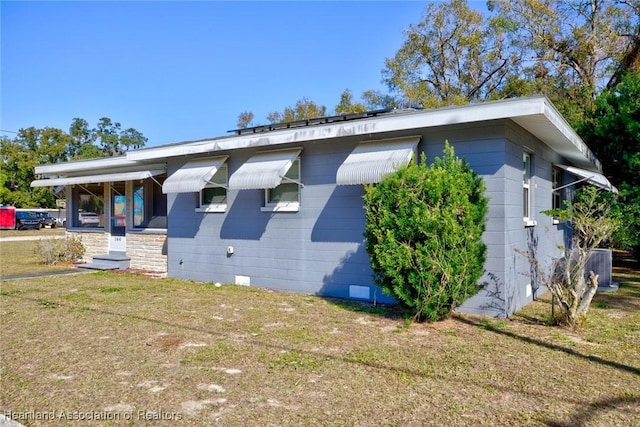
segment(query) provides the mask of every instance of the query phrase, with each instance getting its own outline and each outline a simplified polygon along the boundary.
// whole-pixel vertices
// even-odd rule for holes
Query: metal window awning
[[[166,178],[163,184],[162,189],[163,193],[176,193],[199,192],[205,187],[210,180],[226,161],[229,156],[222,156],[213,158],[199,159],[188,162],[175,172]]]
[[[281,184],[287,173],[302,150],[300,147],[295,149],[260,152],[253,156],[239,168],[236,172],[232,174],[229,180],[229,189],[234,190],[267,189],[271,189],[276,187]]]
[[[419,135],[409,137],[361,142],[351,153],[338,169],[336,177],[336,185],[357,185],[367,183],[378,183],[384,175],[393,172],[409,163],[421,138]]]
[[[141,180],[165,173],[165,170],[146,170],[142,171],[105,174],[70,177],[35,180],[36,181],[31,182],[31,187],[63,186],[68,185],[77,185],[98,183]]]
[[[597,172],[590,171],[571,166],[556,164],[556,166],[580,178],[579,180],[552,190],[555,191],[574,185],[581,182],[585,182],[608,191],[616,193],[618,192],[617,188],[611,184],[609,180],[603,175]]]

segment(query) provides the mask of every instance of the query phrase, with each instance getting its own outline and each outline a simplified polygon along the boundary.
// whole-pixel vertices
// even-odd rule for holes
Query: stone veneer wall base
[[[130,268],[160,273],[160,276],[166,276],[167,272],[167,236],[162,234],[128,233],[127,238],[126,254],[131,258]],[[94,256],[107,254],[109,249],[109,234],[105,232],[80,232],[68,230],[66,233],[67,237],[75,236],[80,239],[85,248],[85,253],[81,262],[87,263],[92,262]]]

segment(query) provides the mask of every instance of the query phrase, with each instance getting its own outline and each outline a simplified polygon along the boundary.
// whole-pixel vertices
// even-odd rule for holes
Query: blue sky
[[[420,21],[426,1],[373,1],[226,2],[218,1],[184,2],[147,1],[141,2],[50,2],[2,1],[0,5],[1,23],[1,97],[0,130],[12,131],[31,126],[60,128],[66,131],[74,117],[84,118],[93,126],[104,116],[140,131],[149,139],[148,146],[226,135],[227,131],[235,128],[239,114],[246,110],[254,112],[257,122],[267,123],[266,116],[271,111],[281,111],[303,97],[325,106],[331,114],[343,90],[349,87],[356,96],[369,89],[387,91],[381,80],[385,58],[392,57],[403,43],[403,29]],[[9,138],[16,134],[3,132]]]

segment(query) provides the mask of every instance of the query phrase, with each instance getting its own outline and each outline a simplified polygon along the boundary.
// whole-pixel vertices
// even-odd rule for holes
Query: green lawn
[[[69,266],[59,265],[47,265],[43,262],[42,249],[48,245],[52,244],[52,237],[59,237],[64,235],[64,229],[61,234],[57,229],[52,230],[48,229],[42,230],[23,230],[17,231],[9,230],[8,233],[0,233],[0,237],[38,236],[42,238],[42,241],[34,241],[0,242],[0,276],[4,276],[28,273],[33,272],[52,271],[69,268]]]
[[[59,227],[52,229],[51,228],[37,229],[13,230],[0,230],[0,238],[7,237],[17,237],[36,236],[40,237],[57,236],[65,235],[66,229]]]
[[[457,315],[435,324],[411,324],[391,308],[232,285],[215,285],[174,279],[156,279],[125,273],[101,273],[0,282],[0,411],[18,414],[53,414],[56,420],[20,420],[25,425],[115,425],[336,426],[513,425],[564,426],[640,426],[640,272],[628,269],[615,269],[622,286],[616,294],[596,295],[589,321],[578,332],[545,325],[550,309],[549,298],[542,298],[509,320]],[[98,421],[70,421],[71,414],[106,418]]]

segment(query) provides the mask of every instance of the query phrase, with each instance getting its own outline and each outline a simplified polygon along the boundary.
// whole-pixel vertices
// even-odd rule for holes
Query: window
[[[227,205],[228,168],[225,163],[224,165],[220,166],[216,172],[200,192],[199,210],[196,211],[213,212],[225,212]]]
[[[137,228],[142,226],[144,223],[145,214],[144,216],[144,185],[140,184],[141,185],[134,185],[133,196],[133,205],[134,209],[133,216],[133,226]]]
[[[562,208],[562,200],[561,193],[559,190],[555,190],[561,186],[561,169],[554,167],[552,169],[552,209],[558,209]]]
[[[94,228],[104,228],[105,215],[104,214],[104,184],[100,183],[73,186],[72,195],[73,202],[71,223],[73,227]]]
[[[158,229],[167,229],[167,196],[162,191],[162,184],[166,178],[166,175],[159,175],[152,179],[148,179],[141,182],[134,182],[133,189],[133,228]]]
[[[532,201],[531,186],[531,169],[532,171],[531,162],[531,155],[525,152],[523,155],[523,217],[526,226],[531,226],[535,225],[535,221],[532,218],[531,199]]]
[[[126,186],[125,182],[109,183],[111,194],[111,227],[110,232],[114,233],[114,227],[123,229],[126,227],[127,215],[127,207]]]
[[[286,173],[281,184],[272,189],[265,189],[265,207],[261,210],[266,211],[296,211],[299,209],[300,195],[300,160],[298,157]]]

